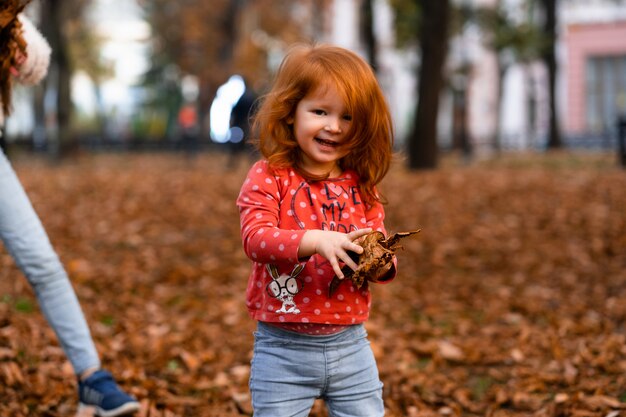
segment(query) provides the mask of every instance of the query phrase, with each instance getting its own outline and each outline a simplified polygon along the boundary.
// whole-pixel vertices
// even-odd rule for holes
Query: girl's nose
[[[340,124],[338,120],[332,119],[334,120],[329,121],[328,125],[325,128],[326,131],[334,133],[342,133],[342,128],[341,130]]]

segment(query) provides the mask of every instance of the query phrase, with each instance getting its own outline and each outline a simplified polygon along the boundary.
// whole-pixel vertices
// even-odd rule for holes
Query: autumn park
[[[234,0],[169,2],[162,0],[2,0],[0,7],[0,117],[0,417],[83,417],[122,415],[141,417],[237,417],[253,415],[250,381],[257,323],[248,313],[246,294],[252,263],[244,250],[237,198],[253,163],[260,158],[254,130],[248,125],[290,46],[301,41],[336,44],[359,53],[379,82],[394,121],[391,167],[377,189],[383,197],[387,233],[421,230],[403,238],[396,249],[397,275],[390,283],[365,282],[373,298],[365,327],[383,386],[384,415],[390,417],[626,417],[626,42],[626,18],[623,0],[602,0],[592,6],[556,0],[475,1],[471,0]],[[55,320],[51,300],[37,291],[45,265],[36,254],[46,234],[71,284],[101,363],[133,402],[127,412],[80,406],[88,397],[70,350],[61,339],[77,330]],[[309,416],[333,417],[319,397]],[[24,237],[45,229],[35,243]]]
[[[399,275],[393,283],[373,287],[373,308],[366,327],[379,363],[389,416],[489,415],[494,416],[620,416],[626,401],[625,303],[626,279],[626,175],[606,155],[531,155],[506,158],[465,167],[452,161],[435,172],[412,173],[397,163],[381,188],[389,200],[386,225],[391,232],[421,227],[422,233],[403,242],[404,249],[398,253]],[[250,416],[247,382],[254,324],[247,314],[243,298],[250,266],[241,247],[238,216],[234,202],[246,172],[243,161],[237,170],[225,173],[223,155],[202,155],[190,164],[183,157],[167,155],[87,155],[56,167],[28,159],[16,161],[16,168],[66,266],[89,322],[103,361],[141,401],[143,416]],[[75,387],[70,366],[41,314],[28,285],[6,253],[2,253],[0,283],[0,377],[2,381],[0,415],[70,415],[75,409]],[[325,416],[320,407],[312,415]]]

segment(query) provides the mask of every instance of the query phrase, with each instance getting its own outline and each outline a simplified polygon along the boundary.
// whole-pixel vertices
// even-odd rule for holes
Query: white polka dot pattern
[[[261,160],[253,166],[243,184],[237,202],[240,214],[243,246],[253,265],[246,294],[246,305],[253,319],[274,323],[289,330],[314,335],[332,334],[342,330],[346,326],[365,321],[369,314],[371,295],[367,287],[359,291],[348,281],[342,283],[331,299],[328,294],[329,284],[335,274],[326,259],[318,255],[298,261],[298,248],[303,235],[310,229],[332,230],[345,233],[368,226],[385,233],[383,208],[381,204],[368,205],[361,202],[356,173],[348,171],[341,176],[328,181],[308,182],[293,170],[276,170],[270,173],[267,162]],[[278,299],[268,287],[273,279],[266,271],[266,264],[274,264],[280,274],[289,274],[298,262],[302,262],[303,269],[296,278],[298,285],[291,284],[291,304],[285,304],[286,298]]]

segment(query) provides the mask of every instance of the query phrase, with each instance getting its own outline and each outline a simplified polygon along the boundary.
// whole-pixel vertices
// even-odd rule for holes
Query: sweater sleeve
[[[289,230],[280,228],[280,211],[281,197],[279,187],[279,178],[269,173],[266,161],[260,161],[252,166],[242,186],[237,202],[240,214],[241,234],[245,254],[252,260],[261,263],[289,262],[294,263],[298,261],[298,250],[300,242],[306,230]]]

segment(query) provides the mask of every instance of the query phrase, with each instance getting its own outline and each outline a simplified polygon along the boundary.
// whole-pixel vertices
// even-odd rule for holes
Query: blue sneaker
[[[83,381],[79,381],[79,408],[90,407],[95,407],[94,415],[101,417],[112,417],[128,415],[132,414],[140,409],[140,404],[132,397],[121,390],[118,386],[110,373],[103,370],[98,370]]]

